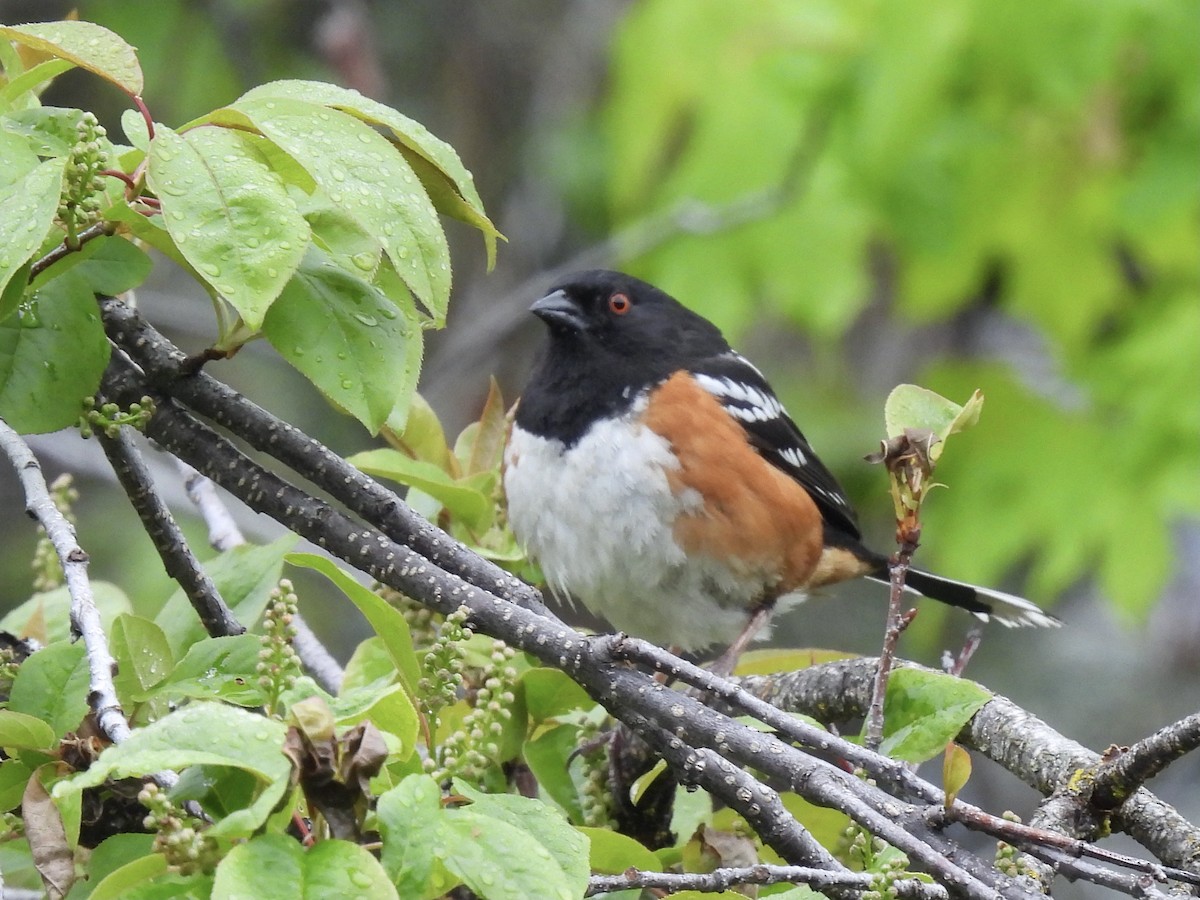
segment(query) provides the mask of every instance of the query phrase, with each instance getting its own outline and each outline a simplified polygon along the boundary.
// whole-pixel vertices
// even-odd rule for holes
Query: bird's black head
[[[728,351],[728,345],[716,327],[656,287],[626,274],[607,270],[589,270],[570,276],[553,286],[546,296],[535,302],[530,309],[549,327],[551,344],[560,343],[571,346],[576,352],[591,353],[638,368],[656,358],[668,357],[676,368],[691,361]]]
[[[617,413],[628,407],[642,389],[660,382],[678,370],[729,351],[728,344],[715,326],[654,286],[623,273],[605,270],[588,270],[563,279],[529,309],[546,323],[550,337],[531,377],[517,414],[517,423],[533,432],[574,442],[597,417]]]

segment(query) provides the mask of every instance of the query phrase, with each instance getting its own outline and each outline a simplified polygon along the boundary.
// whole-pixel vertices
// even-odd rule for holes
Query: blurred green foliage
[[[941,568],[958,576],[997,581],[1020,564],[1029,564],[1029,593],[1042,600],[1096,569],[1103,589],[1124,613],[1147,612],[1169,573],[1171,521],[1200,509],[1198,210],[1200,197],[1200,20],[1187,0],[1095,4],[1078,0],[1013,5],[952,0],[778,0],[740,5],[711,0],[646,0],[633,6],[616,34],[604,126],[611,205],[617,231],[649,216],[687,213],[689,201],[704,202],[706,221],[648,249],[628,245],[632,270],[666,288],[737,336],[779,315],[825,341],[843,337],[872,298],[882,296],[909,323],[946,320],[987,300],[1045,347],[1041,366],[1059,385],[1014,362],[940,360],[919,355],[906,362],[907,375],[950,397],[966,396],[978,386],[989,398],[981,426],[946,457],[938,477],[954,487],[929,504],[927,532]],[[846,396],[817,384],[791,403],[818,419]]]

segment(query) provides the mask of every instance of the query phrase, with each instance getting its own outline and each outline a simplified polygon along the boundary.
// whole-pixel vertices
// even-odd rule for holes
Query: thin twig
[[[889,568],[891,589],[883,643],[875,676],[871,703],[868,709],[864,729],[864,746],[871,750],[878,750],[883,740],[884,720],[884,709],[887,687],[899,637],[912,619],[911,615],[905,615],[902,611],[905,578],[911,558],[911,551],[903,547],[892,558]]]
[[[875,877],[869,873],[761,864],[752,866],[720,868],[710,873],[661,873],[630,869],[620,875],[594,875],[590,880],[586,896],[631,889],[658,890],[673,893],[687,890],[717,893],[742,884],[768,885],[781,883],[804,884],[819,890],[841,888],[861,892],[878,886]],[[947,900],[949,895],[944,887],[911,879],[901,879],[891,883],[890,888],[895,891],[895,896],[907,900]]]
[[[94,239],[104,235],[111,235],[115,230],[115,224],[106,222],[100,222],[88,227],[75,236],[75,247],[68,246],[65,241],[56,246],[45,255],[32,264],[29,275],[30,281],[50,266],[80,249],[83,245]]]
[[[131,734],[112,680],[116,665],[109,648],[87,573],[88,555],[80,546],[73,526],[53,503],[37,459],[19,434],[0,418],[0,445],[16,470],[26,497],[26,511],[42,525],[60,561],[71,600],[70,614],[73,631],[84,639],[89,667],[89,687],[88,702],[100,729],[113,743],[119,743]]]

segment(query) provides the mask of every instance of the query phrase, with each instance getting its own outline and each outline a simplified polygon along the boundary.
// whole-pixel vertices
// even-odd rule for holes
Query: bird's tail
[[[918,594],[966,610],[984,621],[994,619],[1007,627],[1059,627],[1063,622],[1024,598],[992,589],[954,580],[917,569],[908,569],[905,587]],[[872,573],[866,577],[885,583],[889,583],[889,575],[886,566]]]

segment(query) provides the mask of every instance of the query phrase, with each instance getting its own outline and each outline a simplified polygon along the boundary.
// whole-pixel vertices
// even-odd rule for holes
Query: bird
[[[842,487],[816,454],[759,369],[732,348],[715,325],[655,286],[619,271],[589,270],[565,277],[529,308],[549,331],[515,411],[502,467],[509,526],[556,596],[577,601],[624,633],[693,654],[722,644],[728,665],[767,625],[778,600],[856,577],[889,582],[888,558],[864,545],[856,514]],[[1022,597],[909,568],[909,590],[1008,626],[1057,626],[1062,622]]]

